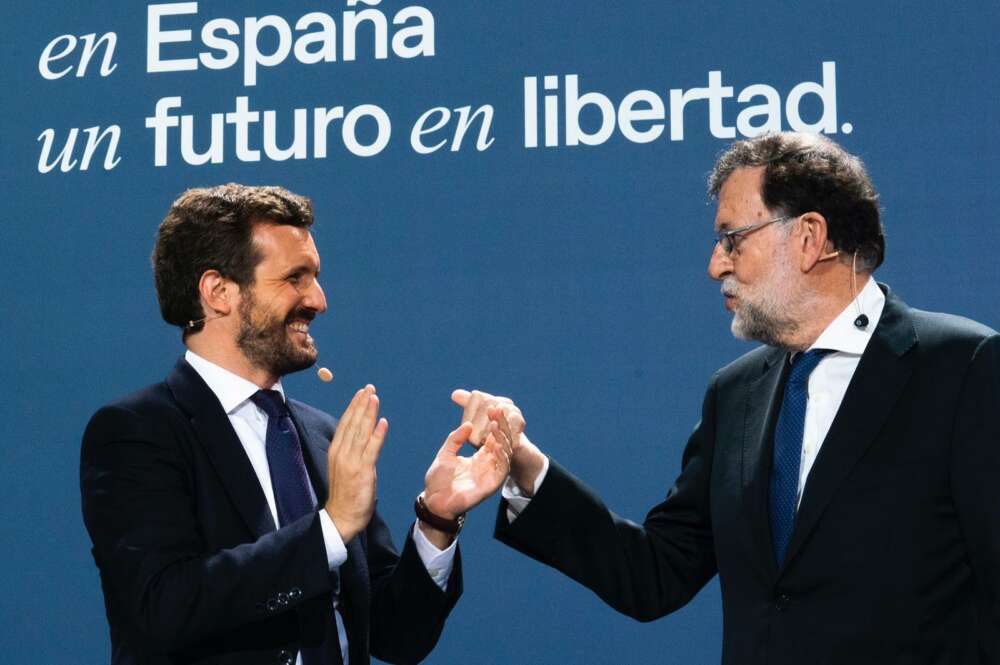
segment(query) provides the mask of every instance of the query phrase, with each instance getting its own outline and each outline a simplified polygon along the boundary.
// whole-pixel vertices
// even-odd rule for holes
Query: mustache
[[[720,291],[723,296],[729,297],[738,295],[738,288],[733,278],[727,277],[721,282]]]
[[[310,323],[316,316],[316,311],[309,309],[300,307],[289,313],[285,320],[285,323],[290,323],[294,321],[298,321],[303,320]]]

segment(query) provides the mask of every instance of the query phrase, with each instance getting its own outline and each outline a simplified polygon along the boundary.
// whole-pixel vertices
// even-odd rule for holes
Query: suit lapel
[[[880,321],[863,355],[807,480],[787,554],[786,563],[794,557],[816,525],[836,491],[877,437],[892,409],[901,394],[912,372],[914,355],[907,353],[918,341],[905,304],[888,292],[887,299]]]
[[[770,533],[769,510],[768,505],[771,449],[770,436],[777,407],[780,403],[783,378],[787,373],[787,353],[776,350],[765,356],[760,376],[749,384],[746,402],[742,462],[742,477],[745,501],[750,513],[751,528],[755,542],[755,551],[761,554],[760,561],[772,578],[777,573]]]
[[[259,537],[276,529],[266,498],[247,455],[218,399],[197,373],[185,360],[180,359],[166,381],[178,403],[188,416],[197,437],[219,476],[233,504],[252,533]]]

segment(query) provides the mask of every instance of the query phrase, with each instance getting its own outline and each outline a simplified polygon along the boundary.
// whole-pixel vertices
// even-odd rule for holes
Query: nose
[[[314,279],[303,299],[303,305],[321,314],[325,312],[327,308],[327,303],[324,292],[320,284],[318,279]]]
[[[708,266],[708,274],[713,280],[720,281],[730,274],[733,270],[732,257],[722,248],[721,243],[716,243],[713,249]]]

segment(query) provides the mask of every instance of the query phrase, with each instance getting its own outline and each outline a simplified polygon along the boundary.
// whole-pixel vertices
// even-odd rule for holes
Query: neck
[[[839,264],[826,275],[816,277],[818,281],[803,298],[795,314],[798,324],[795,330],[782,342],[781,346],[791,351],[804,351],[813,345],[819,337],[829,326],[854,300],[867,283],[871,273],[858,272],[852,283],[850,267]]]
[[[197,355],[253,383],[263,389],[269,389],[277,383],[280,378],[272,373],[252,364],[231,340],[227,343],[225,339],[217,339],[206,330],[188,335],[185,341],[186,346]]]

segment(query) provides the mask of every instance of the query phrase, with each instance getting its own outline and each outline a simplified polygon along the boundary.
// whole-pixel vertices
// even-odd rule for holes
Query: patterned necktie
[[[304,461],[300,440],[288,408],[279,392],[272,390],[260,390],[249,399],[268,415],[265,444],[273,491],[277,507],[279,527],[316,511],[316,502],[310,489],[308,473]],[[302,665],[342,663],[338,633],[331,610],[330,624],[327,629],[327,639],[320,646],[304,648],[300,651]],[[330,573],[334,595],[339,594],[339,572],[335,570]],[[290,665],[294,662],[290,656],[286,660]]]
[[[273,390],[260,390],[251,397],[252,401],[268,415],[266,435],[266,452],[274,495],[277,506],[279,526],[284,526],[307,514],[314,512],[316,507],[310,488],[308,474],[304,463],[300,441],[289,411],[280,393]]]
[[[798,355],[793,362],[786,385],[774,436],[774,448],[770,484],[770,522],[774,552],[779,568],[783,562],[794,525],[798,501],[798,490],[806,408],[808,400],[808,380],[811,373],[826,354],[831,352],[827,349],[816,349]]]

